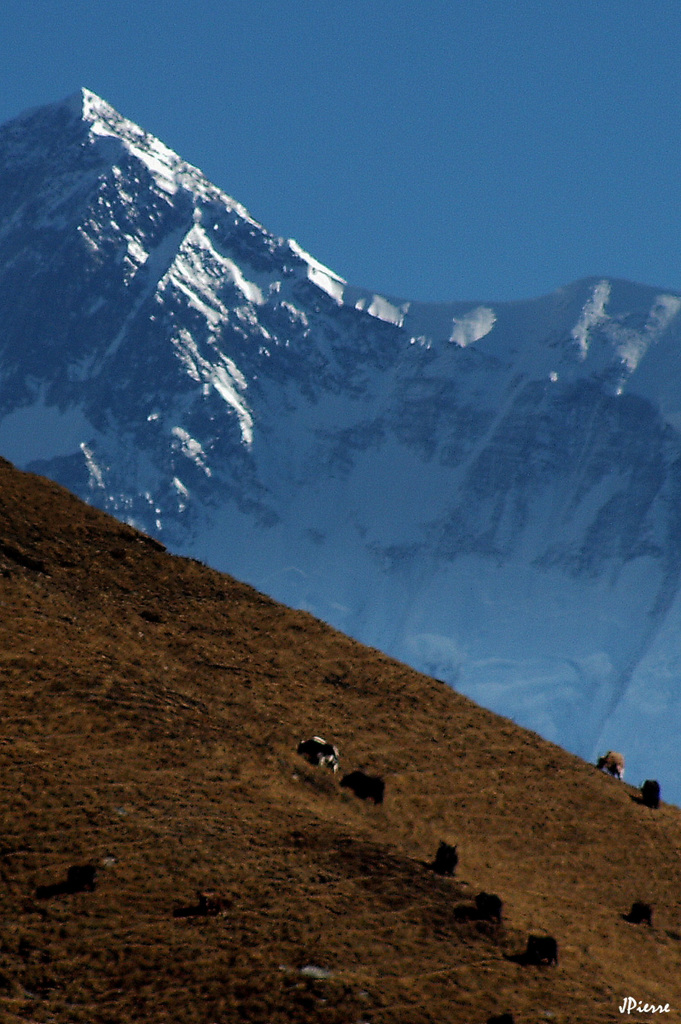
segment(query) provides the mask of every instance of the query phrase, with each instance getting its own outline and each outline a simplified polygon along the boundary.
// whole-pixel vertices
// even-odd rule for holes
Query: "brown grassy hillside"
[[[681,1015],[681,811],[665,804],[656,813],[635,802],[636,791],[432,680],[196,562],[171,556],[148,538],[85,505],[52,483],[0,463],[0,559],[1,641],[0,1020],[67,1024],[282,1022],[401,1024],[484,1022],[494,1013],[512,1012],[517,1022],[603,1022],[621,1019],[617,1006],[625,996],[672,1006],[667,1021]],[[383,806],[358,801],[329,770],[311,768],[296,753],[297,741],[316,732],[339,745],[343,771],[361,766],[387,780]],[[554,935],[560,944],[558,967],[525,966],[512,958],[524,950],[529,933]],[[71,864],[97,864],[97,889],[37,898],[38,886],[59,886]],[[483,888],[504,898],[503,928],[466,918],[472,899]],[[428,867],[441,838],[458,844],[460,862],[454,879],[437,877]],[[172,911],[193,906],[201,889],[215,890],[225,900],[221,915],[174,917]],[[654,904],[653,928],[622,920],[635,898]]]

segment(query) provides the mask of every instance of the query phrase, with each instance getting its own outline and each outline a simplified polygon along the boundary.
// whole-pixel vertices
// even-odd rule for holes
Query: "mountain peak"
[[[84,87],[82,87],[65,99],[61,105],[70,110],[75,116],[89,121],[93,121],[101,117],[119,116],[112,106],[95,93]]]
[[[81,121],[92,123],[99,121],[112,124],[124,120],[111,105],[89,89],[82,87],[62,100],[52,103],[36,105],[24,110],[0,128],[4,132],[7,128],[14,133],[18,131],[25,132],[28,125],[34,123],[38,130],[44,130],[44,125],[50,121],[56,121],[61,125],[65,119],[69,121]]]
[[[157,183],[166,193],[174,194],[180,186],[180,177],[188,172],[193,179],[203,179],[201,172],[187,164],[172,150],[151,134],[145,131],[134,122],[124,117],[110,104],[88,89],[83,88],[66,102],[89,127],[90,135],[106,137],[110,136],[120,139],[128,151],[143,162],[151,172]]]

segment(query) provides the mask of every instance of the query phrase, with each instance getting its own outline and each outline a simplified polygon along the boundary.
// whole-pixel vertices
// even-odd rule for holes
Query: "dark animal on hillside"
[[[623,755],[614,751],[608,751],[605,755],[599,758],[597,762],[597,767],[603,771],[621,780],[624,779],[625,760]]]
[[[441,841],[432,864],[432,870],[441,875],[453,875],[459,860],[456,846],[452,846],[444,841]]]
[[[655,780],[646,780],[641,789],[641,798],[644,805],[652,809],[658,809],[660,804],[660,784]]]
[[[495,1015],[488,1018],[487,1024],[514,1024],[514,1019],[512,1013],[505,1013],[500,1015]]]
[[[502,919],[503,903],[499,896],[495,894],[491,894],[483,891],[478,894],[475,898],[475,902],[479,919],[501,923]]]
[[[343,777],[340,783],[341,787],[349,788],[356,796],[362,799],[370,799],[377,805],[382,803],[384,798],[385,786],[383,779],[377,776],[370,776],[360,770],[356,770]]]
[[[544,936],[530,935],[528,938],[527,948],[524,956],[524,963],[531,965],[544,966],[557,965],[558,961],[558,945],[556,939],[551,936]]]
[[[652,927],[652,907],[648,904],[640,901],[636,901],[632,905],[631,909],[628,915],[624,915],[624,919],[630,923],[637,924],[645,923]]]
[[[207,916],[215,916],[226,913],[228,906],[228,901],[213,890],[200,890],[197,894],[197,903],[194,905],[178,908],[173,911],[173,916],[177,918]]]
[[[207,891],[199,891],[197,894],[198,906],[201,913],[205,916],[215,916],[224,912],[227,908],[227,900],[214,891],[209,890]]]
[[[48,885],[38,886],[36,890],[36,898],[43,899],[63,894],[71,894],[84,891],[94,891],[96,884],[96,878],[97,870],[95,865],[89,864],[85,865],[75,865],[68,868],[66,877],[64,881]]]
[[[298,754],[306,758],[310,764],[316,766],[323,765],[328,766],[333,768],[335,774],[339,768],[339,751],[335,746],[325,741],[322,737],[315,736],[310,739],[300,742],[297,749]]]
[[[91,864],[69,866],[67,873],[67,884],[69,892],[94,891],[96,884],[97,867]]]

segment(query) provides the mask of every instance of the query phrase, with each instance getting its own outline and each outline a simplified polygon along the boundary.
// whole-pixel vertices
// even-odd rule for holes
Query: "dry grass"
[[[517,1022],[604,1022],[619,1019],[618,1005],[627,994],[681,1011],[681,811],[665,804],[655,813],[635,802],[636,791],[397,662],[190,560],[174,558],[135,531],[84,505],[55,485],[0,464],[0,560],[2,720],[0,756],[2,790],[0,996],[3,1020],[67,1024],[286,1022],[413,1024],[486,1021],[490,1014],[511,1011]],[[340,746],[343,766],[383,774],[387,786],[384,806],[366,805],[338,786],[338,777],[307,765],[294,752],[299,739],[318,732]],[[62,881],[69,865],[91,861],[99,866],[97,890],[36,899],[36,887]],[[559,967],[528,967],[516,962],[529,933],[556,935],[560,949]],[[462,913],[481,889],[501,894],[506,916],[500,929]],[[460,863],[455,879],[439,878],[427,866],[442,838],[459,845]],[[214,889],[227,901],[222,915],[173,917],[173,910],[193,905],[200,889]],[[622,916],[637,898],[654,904],[654,927],[628,925]]]

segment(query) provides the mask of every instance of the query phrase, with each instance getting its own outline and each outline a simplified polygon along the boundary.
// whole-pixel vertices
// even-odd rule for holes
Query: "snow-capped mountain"
[[[295,244],[272,235],[193,167],[88,91],[61,103],[30,112],[0,128],[0,455],[59,481],[91,502],[160,537],[171,549],[209,562],[456,686],[474,699],[586,757],[613,747],[627,754],[629,781],[659,777],[665,798],[681,801],[677,743],[681,715],[681,296],[619,281],[586,280],[531,302],[422,304],[385,297],[350,285]]]

